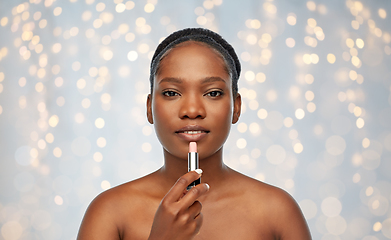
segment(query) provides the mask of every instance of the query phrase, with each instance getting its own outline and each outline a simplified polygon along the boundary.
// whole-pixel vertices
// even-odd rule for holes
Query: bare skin
[[[241,99],[239,94],[233,96],[230,77],[226,70],[223,59],[214,51],[202,44],[189,42],[175,48],[162,60],[160,69],[155,78],[154,88],[147,101],[147,116],[150,123],[155,125],[155,130],[164,150],[164,167],[144,177],[113,188],[99,195],[89,206],[79,231],[78,239],[130,239],[134,240],[213,239],[247,239],[267,239],[302,240],[311,239],[307,225],[298,206],[289,194],[280,189],[245,176],[227,167],[223,162],[222,147],[229,133],[231,125],[239,120]],[[186,186],[200,176],[195,171],[186,173],[188,145],[190,140],[197,141],[203,183],[186,192]],[[196,134],[183,131],[184,126],[195,131],[201,131]]]

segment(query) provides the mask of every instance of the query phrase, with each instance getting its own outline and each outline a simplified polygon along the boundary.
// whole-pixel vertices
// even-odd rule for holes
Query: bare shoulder
[[[101,193],[92,201],[88,209],[103,211],[108,211],[114,214],[117,211],[123,212],[125,209],[137,204],[138,201],[143,201],[147,194],[145,185],[147,185],[148,180],[144,177],[120,185],[112,188]],[[128,204],[131,202],[132,204]]]
[[[85,239],[120,239],[123,234],[124,227],[123,224],[130,220],[128,216],[137,216],[140,206],[145,206],[148,204],[156,205],[153,196],[147,191],[151,176],[148,175],[142,178],[134,180],[112,188],[101,193],[91,202],[86,212],[79,230],[78,240]]]
[[[282,189],[266,183],[247,176],[241,173],[232,170],[233,172],[233,179],[236,183],[234,185],[241,188],[246,194],[252,195],[251,199],[258,201],[262,201],[271,202],[270,200],[276,201],[280,202],[295,203],[294,199],[287,192]]]
[[[235,173],[235,179],[237,188],[238,186],[238,191],[242,192],[249,204],[254,204],[266,207],[269,211],[273,211],[273,214],[280,212],[280,211],[285,214],[287,210],[288,211],[292,211],[297,209],[297,204],[290,194],[282,189],[260,181],[250,177],[244,175],[240,173]],[[266,210],[262,208],[263,212]],[[260,209],[260,207],[257,208]]]
[[[273,228],[275,233],[278,237],[278,239],[311,239],[310,233],[306,222],[298,204],[291,195],[282,189],[271,185],[246,176],[239,173],[237,173],[237,180],[240,184],[244,196],[246,196],[246,203],[253,209],[253,213],[259,218],[266,219],[271,228]]]

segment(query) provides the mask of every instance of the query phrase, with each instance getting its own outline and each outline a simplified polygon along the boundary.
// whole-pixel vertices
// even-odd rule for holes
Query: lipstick
[[[199,160],[197,150],[197,143],[195,142],[190,142],[189,144],[188,163],[188,172],[193,171],[199,168]],[[201,178],[199,178],[188,185],[187,190],[189,190],[193,187],[201,183]]]

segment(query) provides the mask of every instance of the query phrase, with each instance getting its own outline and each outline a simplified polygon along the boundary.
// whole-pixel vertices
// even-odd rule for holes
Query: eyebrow
[[[179,84],[183,83],[183,80],[181,78],[177,78],[169,77],[167,78],[165,78],[160,81],[159,80],[159,84],[163,83],[164,82],[179,83]],[[209,83],[214,82],[221,81],[225,83],[226,81],[223,79],[219,77],[208,77],[204,79],[203,79],[201,83],[203,84],[205,83]]]
[[[179,78],[175,78],[169,77],[167,78],[163,78],[163,79],[159,81],[159,85],[160,84],[164,82],[168,82],[181,83],[183,82],[183,80]]]
[[[212,82],[221,81],[225,83],[225,80],[219,77],[207,77],[209,78],[205,78],[202,82],[203,83],[208,83]]]

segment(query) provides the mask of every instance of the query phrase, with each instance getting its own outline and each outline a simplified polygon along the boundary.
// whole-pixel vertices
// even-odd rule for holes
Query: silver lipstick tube
[[[199,162],[198,153],[196,152],[189,152],[188,155],[188,172],[193,171],[197,169],[199,169]],[[193,187],[201,183],[201,176],[200,178],[194,181],[190,184],[188,185],[187,190],[189,190]]]

